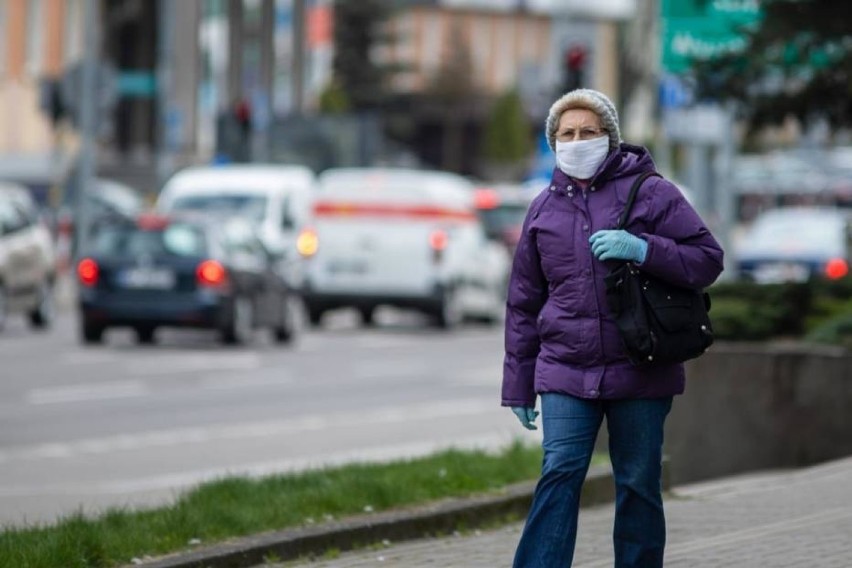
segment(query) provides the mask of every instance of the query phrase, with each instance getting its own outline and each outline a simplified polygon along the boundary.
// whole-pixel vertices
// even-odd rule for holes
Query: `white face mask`
[[[556,141],[556,162],[559,169],[572,178],[583,180],[591,179],[608,154],[609,148],[609,136],[601,136],[595,139],[566,142]]]

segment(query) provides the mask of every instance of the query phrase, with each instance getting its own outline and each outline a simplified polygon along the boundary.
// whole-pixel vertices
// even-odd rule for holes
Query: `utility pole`
[[[158,26],[157,39],[157,143],[158,147],[157,158],[157,172],[158,184],[160,188],[170,174],[174,164],[174,151],[171,133],[173,83],[172,75],[174,36],[174,0],[159,0],[157,7]]]
[[[304,82],[306,62],[305,53],[305,0],[293,0],[293,15],[292,19],[293,49],[293,112],[300,116],[304,111]]]
[[[75,208],[76,255],[78,259],[88,253],[88,239],[91,219],[86,196],[94,184],[96,165],[95,145],[96,141],[96,107],[99,99],[97,91],[97,63],[99,54],[100,30],[100,12],[98,8],[99,0],[84,0],[84,19],[85,41],[79,93],[80,144],[77,167],[77,186]]]

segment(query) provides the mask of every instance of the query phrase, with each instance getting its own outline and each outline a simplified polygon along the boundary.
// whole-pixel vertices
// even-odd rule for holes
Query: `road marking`
[[[254,376],[246,377],[240,376],[236,377],[232,376],[222,377],[204,377],[199,382],[199,386],[203,388],[217,390],[237,389],[241,388],[250,387],[275,386],[288,385],[293,383],[293,378],[280,374],[272,376]]]
[[[458,376],[449,375],[447,381],[449,383],[470,386],[493,386],[496,388],[501,385],[503,371],[502,367],[495,367],[491,368],[485,367],[470,369],[463,371]]]
[[[96,351],[92,350],[78,350],[62,353],[60,357],[63,364],[76,365],[94,365],[113,362],[119,357],[119,354],[101,349]]]
[[[349,429],[360,426],[404,424],[419,420],[427,421],[448,418],[456,419],[465,416],[472,416],[500,412],[495,402],[476,399],[432,402],[413,405],[398,405],[374,408],[369,413],[349,412],[331,415],[311,415],[294,418],[233,424],[223,423],[194,427],[151,431],[30,446],[6,448],[4,454],[0,454],[0,463],[18,460],[73,458],[83,455],[104,454],[120,451],[135,451],[153,447],[169,447],[217,441],[255,439],[306,432],[336,429]]]
[[[403,377],[421,376],[429,373],[427,372],[422,365],[401,365],[396,363],[380,362],[382,363],[362,364],[357,366],[352,370],[351,374],[355,380],[362,380],[379,379]]]
[[[139,381],[113,381],[109,382],[78,384],[59,387],[39,388],[28,391],[25,398],[29,404],[38,405],[93,401],[137,397],[148,394],[148,390],[145,384]]]
[[[258,353],[251,352],[247,353],[224,354],[210,353],[187,355],[182,354],[169,357],[147,357],[143,359],[138,359],[125,365],[127,372],[132,375],[139,376],[160,376],[184,373],[199,373],[217,371],[240,371],[255,370],[262,367],[262,361]]]

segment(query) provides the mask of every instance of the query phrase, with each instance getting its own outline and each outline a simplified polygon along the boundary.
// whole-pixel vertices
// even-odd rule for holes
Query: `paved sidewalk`
[[[675,488],[666,500],[668,539],[665,566],[689,568],[722,567],[787,567],[852,568],[852,457],[805,469],[748,475]],[[492,568],[509,566],[523,525],[517,523],[499,529],[474,532],[468,535],[387,544],[373,550],[342,554],[338,559],[304,563],[267,564],[264,568],[360,568],[386,566],[413,568]],[[581,510],[579,535],[574,567],[612,567],[611,536],[613,505],[609,504]]]

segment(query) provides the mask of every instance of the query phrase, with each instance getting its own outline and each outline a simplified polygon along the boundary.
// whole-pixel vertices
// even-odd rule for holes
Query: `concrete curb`
[[[266,558],[274,557],[278,561],[294,560],[303,557],[320,555],[331,548],[343,551],[387,540],[395,542],[449,533],[460,528],[469,529],[502,521],[511,515],[522,519],[529,509],[536,482],[525,482],[509,486],[499,494],[443,501],[412,508],[357,516],[316,526],[291,529],[241,538],[190,552],[171,555],[135,565],[147,568],[247,568],[263,564]],[[581,506],[589,506],[612,501],[615,497],[611,470],[607,465],[589,469],[581,497]]]

